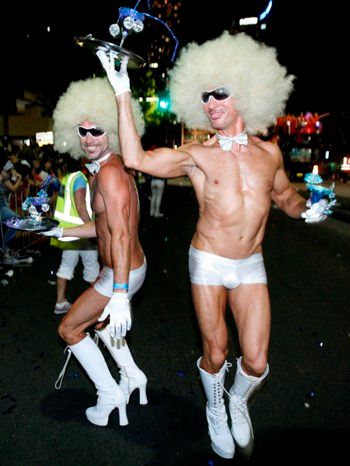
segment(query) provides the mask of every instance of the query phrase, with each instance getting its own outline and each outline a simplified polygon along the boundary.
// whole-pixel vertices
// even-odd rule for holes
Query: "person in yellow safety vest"
[[[60,240],[51,237],[51,245],[62,249],[61,263],[57,272],[57,298],[54,313],[58,315],[66,313],[72,305],[66,298],[67,283],[73,278],[75,269],[81,257],[83,265],[83,277],[86,282],[93,284],[98,276],[100,268],[98,260],[97,242],[93,239],[80,239],[72,237],[67,237]],[[59,226],[64,227],[71,227],[81,225],[91,221],[93,217],[90,202],[90,190],[87,179],[80,169],[78,162],[67,155],[65,163],[65,173],[62,179],[56,202],[54,217],[59,222]]]

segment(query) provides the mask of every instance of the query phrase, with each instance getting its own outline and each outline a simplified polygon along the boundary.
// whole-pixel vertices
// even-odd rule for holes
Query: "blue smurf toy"
[[[335,192],[334,194],[335,183],[333,182],[329,188],[321,185],[323,181],[322,177],[318,173],[318,166],[314,165],[312,172],[305,175],[304,180],[306,183],[306,189],[310,192],[310,196],[306,204],[307,210],[302,215],[306,223],[315,223],[326,219],[328,215],[332,214],[332,208],[337,202]]]

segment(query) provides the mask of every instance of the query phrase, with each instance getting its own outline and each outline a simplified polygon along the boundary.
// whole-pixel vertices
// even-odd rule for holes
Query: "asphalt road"
[[[117,466],[204,465],[239,464],[260,465],[341,465],[340,455],[347,456],[350,419],[349,376],[350,345],[349,286],[350,231],[348,223],[332,218],[318,225],[310,225],[290,219],[277,209],[272,209],[264,245],[264,252],[272,304],[272,330],[269,360],[270,374],[268,382],[250,408],[255,434],[255,450],[249,461],[238,451],[233,461],[221,460],[211,451],[205,416],[205,401],[196,369],[196,360],[201,354],[201,343],[191,301],[187,269],[187,252],[197,218],[196,202],[191,188],[167,186],[163,201],[164,219],[150,219],[147,214],[147,197],[141,188],[142,218],[140,234],[148,260],[148,274],[144,285],[133,301],[134,321],[128,340],[136,361],[148,376],[148,406],[139,406],[136,392],[132,395],[128,408],[129,426],[119,427],[115,413],[106,429],[88,424],[83,411],[96,402],[95,390],[74,358],[70,360],[61,389],[56,391],[54,384],[65,361],[64,346],[56,334],[59,317],[54,316],[55,288],[47,283],[51,265],[58,262],[59,255],[46,241],[31,248],[37,252],[32,266],[17,268],[9,285],[0,287],[0,337],[1,359],[0,390],[0,464],[28,466],[51,465]],[[239,353],[234,324],[228,314],[231,338],[229,361],[234,362]],[[80,268],[69,290],[69,299],[75,299],[84,288]],[[117,375],[116,366],[103,349],[113,374]],[[233,369],[227,376],[226,389],[230,388],[234,375]]]

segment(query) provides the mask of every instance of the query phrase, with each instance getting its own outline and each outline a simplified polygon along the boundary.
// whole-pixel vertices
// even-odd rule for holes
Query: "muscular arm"
[[[100,175],[98,183],[98,189],[102,197],[104,202],[107,227],[111,236],[111,258],[114,275],[114,283],[128,283],[129,278],[131,253],[131,238],[129,226],[130,204],[130,193],[128,180],[124,172],[119,172],[112,166],[107,166]]]
[[[296,190],[290,183],[284,168],[282,154],[278,147],[276,145],[276,153],[274,154],[277,158],[278,162],[278,168],[276,172],[272,193],[272,199],[280,209],[284,211],[289,216],[297,219],[301,218],[301,213],[306,211],[305,203],[306,205],[306,200],[298,194]]]
[[[133,118],[130,93],[124,93],[116,97],[118,109],[118,128],[121,153],[124,163],[128,167],[162,178],[172,178],[187,175],[188,167],[195,165],[189,153],[185,151],[166,148],[162,148],[151,151],[144,151]]]

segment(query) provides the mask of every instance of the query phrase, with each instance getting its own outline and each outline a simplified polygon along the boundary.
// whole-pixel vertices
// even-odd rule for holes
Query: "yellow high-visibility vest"
[[[90,217],[92,220],[92,214],[90,194],[90,190],[87,179],[82,172],[74,172],[64,176],[61,182],[61,186],[60,193],[63,189],[63,196],[59,194],[57,198],[55,211],[54,214],[54,218],[59,221],[59,225],[62,227],[72,227],[77,225],[81,225],[84,223],[77,211],[74,201],[74,182],[77,176],[83,176],[86,182],[86,198],[85,196],[86,207]]]

